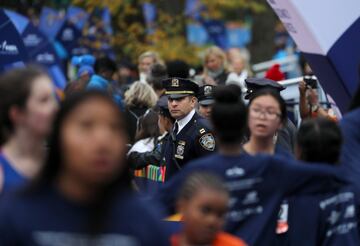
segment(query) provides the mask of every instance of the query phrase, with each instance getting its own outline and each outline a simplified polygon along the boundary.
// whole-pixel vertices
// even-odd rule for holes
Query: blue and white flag
[[[210,40],[217,46],[218,46],[223,49],[228,49],[229,45],[228,41],[227,30],[224,22],[220,20],[210,19],[208,20],[202,20],[201,22],[206,30],[208,34]]]
[[[353,92],[355,91],[358,85],[359,79],[357,74],[360,62],[360,0],[335,1],[321,0],[267,0],[270,5],[279,17],[310,65],[326,92],[332,96],[341,110],[346,111]]]
[[[64,12],[58,11],[48,7],[43,7],[40,15],[40,19],[39,28],[43,33],[47,35],[47,37],[51,40],[53,40],[58,33],[60,29],[65,21],[66,20]]]
[[[59,41],[66,51],[69,58],[70,57],[76,55],[82,55],[82,53],[78,51],[82,46],[80,43],[80,39],[82,35],[81,31],[71,22],[67,20],[63,24],[56,36],[56,40]]]
[[[0,35],[0,72],[16,67],[22,67],[28,61],[28,57],[27,52],[21,37],[15,26],[9,18],[5,13],[3,9],[0,9],[0,33],[3,35]]]
[[[61,62],[52,44],[45,35],[38,28],[34,26],[28,18],[17,13],[9,10],[4,10],[5,13],[9,18],[15,26],[22,39],[26,49],[29,58],[29,62],[33,62],[42,66],[48,71],[49,75],[53,80],[57,88],[62,89],[66,86],[66,79],[64,74],[61,70],[59,66]],[[55,73],[51,72],[53,71],[58,71]]]
[[[76,26],[79,30],[83,30],[84,27],[89,18],[89,14],[83,9],[79,7],[74,6],[70,6],[69,8],[68,6],[66,18]]]

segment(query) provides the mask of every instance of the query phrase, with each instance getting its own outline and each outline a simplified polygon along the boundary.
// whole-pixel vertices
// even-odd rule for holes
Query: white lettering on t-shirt
[[[325,209],[326,207],[330,205],[342,203],[347,202],[355,198],[353,192],[344,192],[331,197],[320,202],[320,207],[321,209]]]
[[[253,188],[254,185],[259,183],[263,181],[262,180],[261,178],[249,178],[251,179],[246,179],[238,180],[234,181],[226,182],[226,185],[229,191],[241,190]]]
[[[33,237],[36,244],[42,246],[85,246],[89,245],[104,246],[136,246],[140,245],[138,241],[133,237],[125,235],[117,234],[103,234],[95,236],[91,236],[82,234],[62,232],[40,231],[33,233]]]
[[[234,210],[229,212],[227,216],[229,220],[235,221],[239,221],[243,220],[247,217],[251,215],[261,214],[263,211],[263,207],[259,205],[259,206],[252,207],[241,210]]]

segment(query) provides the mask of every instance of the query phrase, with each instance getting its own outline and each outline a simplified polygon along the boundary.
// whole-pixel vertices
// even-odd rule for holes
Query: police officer
[[[214,100],[212,94],[213,88],[216,86],[210,85],[204,85],[199,88],[198,100],[199,108],[199,114],[205,118],[208,119],[210,118],[211,111]]]
[[[278,132],[277,138],[276,145],[280,147],[290,154],[294,153],[296,134],[297,129],[293,122],[288,118],[285,126],[281,129]],[[248,89],[245,96],[245,99],[250,99],[253,94],[257,91],[263,88],[271,88],[279,92],[285,89],[282,85],[272,80],[264,78],[246,78],[245,81]]]
[[[171,116],[176,119],[171,134],[171,136],[167,142],[165,148],[166,178],[167,181],[187,163],[192,160],[211,153],[215,151],[216,146],[214,137],[211,131],[208,121],[197,114],[195,110],[197,99],[196,97],[199,90],[198,84],[188,79],[178,78],[170,78],[163,81],[164,87],[166,90],[165,94],[168,95],[168,106]]]

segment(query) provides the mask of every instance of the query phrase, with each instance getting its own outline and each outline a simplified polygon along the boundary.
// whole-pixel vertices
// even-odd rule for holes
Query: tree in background
[[[114,32],[111,38],[111,42],[119,58],[126,58],[136,63],[138,55],[147,50],[153,50],[159,52],[165,60],[181,59],[195,66],[200,64],[199,54],[205,47],[199,47],[188,43],[186,35],[186,25],[193,21],[190,17],[184,15],[185,0],[55,0],[51,1],[37,0],[20,0],[16,1],[4,0],[3,7],[8,7],[16,10],[20,12],[26,12],[19,10],[20,6],[29,6],[23,3],[31,2],[31,6],[50,6],[58,8],[65,8],[65,5],[73,4],[85,8],[89,13],[96,8],[108,7],[112,16],[112,25]],[[273,53],[274,47],[273,41],[276,18],[272,11],[264,0],[200,0],[206,9],[202,14],[205,18],[218,19],[228,22],[244,22],[247,17],[251,16],[252,30],[252,41],[248,47],[252,56],[252,61],[260,61],[270,59]],[[156,18],[149,31],[144,19],[142,7],[144,3],[151,3],[156,6],[157,12]]]

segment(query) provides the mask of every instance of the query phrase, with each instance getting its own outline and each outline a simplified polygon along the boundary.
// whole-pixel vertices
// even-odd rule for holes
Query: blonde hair
[[[135,106],[144,106],[148,108],[154,107],[157,101],[159,99],[151,86],[145,83],[139,81],[135,81],[125,93],[125,102],[126,106],[130,107]]]
[[[139,64],[144,58],[149,57],[153,58],[154,62],[154,64],[159,63],[162,65],[164,65],[164,63],[162,59],[161,59],[159,54],[157,52],[153,51],[147,51],[143,53],[139,56],[138,60]]]
[[[228,67],[228,71],[230,72],[234,72],[233,66],[233,62],[239,59],[241,59],[243,62],[244,67],[243,70],[246,70],[248,73],[248,77],[252,77],[253,74],[251,68],[249,61],[250,58],[248,53],[243,49],[235,48],[230,48],[228,52],[228,63],[229,61]]]
[[[225,52],[220,48],[216,46],[213,46],[207,49],[206,50],[204,56],[204,61],[203,59],[204,64],[204,66],[209,58],[209,57],[213,55],[221,59],[223,67],[226,71],[227,67],[227,58]],[[204,67],[204,70],[205,74],[206,74],[208,70],[205,65]]]

